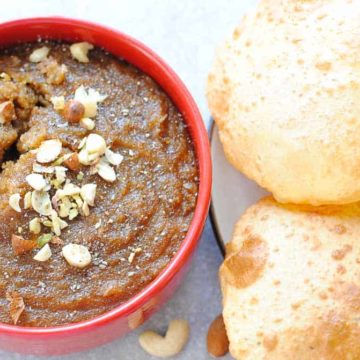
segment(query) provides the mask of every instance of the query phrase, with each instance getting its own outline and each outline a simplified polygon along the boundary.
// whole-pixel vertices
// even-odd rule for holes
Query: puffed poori
[[[236,225],[232,241],[228,245],[226,258],[220,270],[224,309],[223,314],[230,342],[230,350],[235,359],[248,360],[274,359],[279,360],[307,360],[311,359],[334,360],[355,360],[360,358],[360,203],[341,206],[328,206],[316,207],[278,204],[271,196],[260,201],[248,209]]]
[[[360,76],[359,58],[360,50],[360,7],[358,1],[331,0],[304,1],[262,0],[255,12],[250,13],[235,30],[230,38],[218,49],[215,61],[208,80],[207,95],[211,111],[219,128],[221,140],[228,159],[236,168],[274,194],[277,201],[284,202],[318,205],[351,203],[360,200]]]

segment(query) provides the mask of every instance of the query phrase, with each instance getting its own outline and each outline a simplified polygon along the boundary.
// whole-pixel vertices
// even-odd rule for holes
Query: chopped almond
[[[75,43],[70,46],[70,51],[73,57],[78,61],[83,63],[87,63],[89,62],[88,53],[90,49],[91,51],[94,47],[93,45],[87,42],[78,42],[80,43]]]
[[[9,204],[12,209],[20,213],[21,213],[20,202],[21,197],[20,194],[16,193],[16,194],[11,195],[9,199]]]
[[[65,158],[63,163],[66,167],[72,171],[79,171],[80,169],[81,163],[80,165],[79,157],[77,153],[72,153],[72,154],[66,157]]]
[[[29,58],[30,62],[38,63],[46,59],[50,51],[50,50],[48,47],[44,46],[42,47],[37,49],[32,52]]]
[[[18,292],[14,291],[11,293],[7,293],[6,296],[7,299],[10,303],[10,316],[14,323],[16,325],[19,319],[25,308],[25,304],[23,299]]]
[[[62,145],[61,141],[56,139],[51,139],[53,140],[48,140],[43,142],[39,148],[37,154],[37,161],[42,164],[47,163],[49,163],[57,159],[57,158],[60,154],[62,150]]]
[[[37,247],[37,243],[36,241],[26,240],[22,237],[14,234],[12,236],[12,246],[14,254],[17,256],[21,255],[32,250]]]

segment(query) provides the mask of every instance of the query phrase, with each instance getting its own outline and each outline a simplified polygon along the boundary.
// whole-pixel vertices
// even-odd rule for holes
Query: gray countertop
[[[186,84],[196,100],[208,129],[210,125],[210,117],[204,94],[206,77],[212,62],[215,48],[221,39],[232,31],[246,10],[254,4],[256,0],[113,0],[13,0],[9,1],[1,1],[0,21],[24,17],[60,15],[90,20],[111,26],[131,35],[148,45],[156,52],[176,71]],[[183,284],[170,302],[138,330],[120,339],[102,347],[87,352],[52,358],[62,360],[104,360],[133,360],[152,359],[138,346],[138,334],[146,328],[164,331],[169,321],[175,317],[188,319],[191,327],[190,340],[185,349],[176,359],[183,360],[195,360],[209,359],[206,349],[206,334],[209,323],[221,310],[221,298],[217,275],[218,268],[222,259],[209,222],[207,222],[198,251],[190,271]],[[13,360],[18,359],[33,360],[37,357],[0,352],[0,360]]]

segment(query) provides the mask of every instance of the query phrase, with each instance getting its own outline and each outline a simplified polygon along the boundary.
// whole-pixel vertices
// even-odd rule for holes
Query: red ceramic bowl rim
[[[198,197],[195,212],[187,234],[178,251],[168,265],[155,279],[136,295],[126,302],[103,314],[86,321],[72,324],[44,328],[38,327],[27,327],[8,325],[0,322],[0,333],[18,335],[57,335],[62,334],[71,335],[72,333],[90,330],[95,327],[102,326],[118,318],[132,313],[158,294],[172,279],[187,261],[194,251],[199,240],[206,220],[210,201],[212,174],[211,161],[208,135],[196,104],[183,82],[169,66],[156,54],[146,46],[137,40],[121,32],[108,27],[87,21],[54,16],[56,17],[44,17],[28,18],[1,23],[0,29],[39,25],[50,22],[57,26],[64,24],[76,27],[92,29],[104,32],[111,33],[114,40],[118,38],[145,54],[155,67],[162,72],[177,90],[177,95],[182,97],[186,100],[187,114],[183,117],[192,119],[192,136],[199,167],[199,186]],[[16,43],[17,39],[10,39],[10,43]]]

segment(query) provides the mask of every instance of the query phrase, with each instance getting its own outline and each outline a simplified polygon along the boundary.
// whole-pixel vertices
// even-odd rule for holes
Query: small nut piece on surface
[[[16,193],[16,194],[11,195],[9,199],[9,204],[12,209],[20,213],[21,213],[20,202],[21,197],[20,194]]]
[[[64,118],[70,123],[78,123],[83,117],[85,112],[85,108],[83,104],[80,102],[76,100],[69,100],[65,105],[63,113]]]
[[[32,208],[41,215],[46,216],[50,216],[51,214],[52,209],[52,205],[49,194],[47,192],[41,191],[33,191],[32,193],[31,202]]]
[[[39,218],[37,217],[33,219],[29,222],[29,231],[35,234],[39,234],[41,231],[41,223]]]
[[[27,176],[26,175],[26,180],[29,185],[35,190],[41,191],[42,190],[47,186],[47,183],[43,176],[39,174],[34,174],[34,173]]]
[[[85,108],[85,112],[84,117],[87,118],[92,118],[96,116],[97,112],[97,104],[100,102],[104,101],[107,97],[106,95],[101,95],[99,92],[92,88],[89,88],[87,91],[83,85],[80,86],[80,87],[76,89],[74,99],[79,102],[83,104]]]
[[[42,61],[47,58],[48,54],[49,54],[50,50],[48,47],[44,46],[33,51],[30,56],[29,58],[30,62],[38,63]]]
[[[70,46],[70,51],[73,57],[78,61],[83,63],[87,63],[89,62],[88,53],[90,49],[91,51],[94,47],[93,45],[87,42],[78,42],[80,43],[75,43]]]
[[[97,172],[99,176],[103,179],[108,182],[114,182],[116,179],[116,174],[114,170],[111,165],[102,159],[101,159],[99,163],[96,166]]]
[[[90,134],[87,138],[85,147],[86,151],[90,154],[95,154],[99,157],[105,153],[106,149],[106,143],[105,139],[101,136],[97,134]]]
[[[72,171],[79,171],[81,165],[79,159],[79,157],[77,153],[73,153],[65,157],[63,162],[64,166],[65,166]]]
[[[51,139],[53,140],[48,140],[43,142],[39,148],[37,154],[37,161],[40,163],[49,163],[57,159],[57,158],[60,154],[62,150],[62,145],[61,141],[56,139]]]
[[[34,249],[37,245],[36,241],[25,240],[23,237],[13,234],[11,239],[12,247],[13,251],[16,256],[21,255]]]
[[[146,331],[141,334],[139,338],[139,342],[141,346],[145,351],[151,355],[163,358],[171,357],[176,355],[182,351],[188,341],[189,335],[190,330],[188,322],[184,320],[172,320],[170,323],[165,337],[162,336],[153,331]]]
[[[87,118],[82,118],[80,121],[80,125],[85,129],[90,131],[94,129],[95,127],[95,123],[92,119],[85,117]]]
[[[116,166],[120,165],[123,160],[123,156],[121,154],[113,152],[112,150],[108,148],[105,152],[105,156],[109,163],[115,166]]]
[[[225,325],[223,320],[223,316],[221,314],[214,319],[209,327],[207,337],[207,349],[210,355],[216,357],[220,357],[225,355],[229,350],[229,342],[226,331]]]
[[[88,205],[93,206],[95,205],[95,200],[97,185],[95,184],[89,183],[91,184],[86,184],[81,187],[81,193],[80,193],[82,198]]]
[[[15,112],[15,108],[13,102],[11,101],[6,101],[0,104],[0,124],[7,124],[14,120],[16,116]]]
[[[53,105],[55,110],[58,111],[63,110],[65,107],[65,100],[64,96],[54,96],[50,98],[50,100]]]
[[[69,265],[82,269],[91,263],[91,255],[87,247],[86,247],[82,245],[70,243],[62,248],[62,253]]]
[[[34,257],[33,259],[40,262],[44,262],[50,259],[52,255],[51,249],[49,245],[50,244],[47,244],[43,246]]]
[[[24,208],[25,210],[30,209],[32,205],[31,202],[32,195],[31,191],[30,191],[26,193],[24,197]]]

